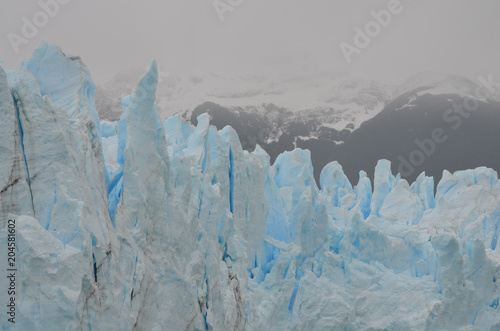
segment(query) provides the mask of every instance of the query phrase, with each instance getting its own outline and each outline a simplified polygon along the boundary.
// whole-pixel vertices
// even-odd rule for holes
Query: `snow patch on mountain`
[[[478,84],[462,76],[443,74],[432,72],[424,72],[412,76],[396,88],[393,93],[393,99],[406,93],[415,91],[417,96],[421,96],[426,94],[435,95],[443,95],[450,94],[457,95],[461,97],[469,97],[477,99],[481,101],[487,101],[484,97],[486,90]]]

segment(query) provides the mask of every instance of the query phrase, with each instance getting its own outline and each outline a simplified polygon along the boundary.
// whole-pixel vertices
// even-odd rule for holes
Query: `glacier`
[[[497,249],[500,230],[500,185],[496,171],[484,167],[452,173],[445,171],[434,191],[434,179],[421,174],[413,184],[391,173],[389,161],[379,160],[373,183],[362,170],[357,185],[350,184],[340,164],[334,161],[322,169],[319,188],[314,179],[310,151],[298,149],[283,153],[271,165],[269,155],[258,145],[252,154],[242,149],[237,133],[230,127],[217,131],[206,114],[199,117],[197,127],[182,121],[179,115],[161,120],[155,102],[158,68],[154,60],[132,95],[122,99],[123,112],[119,122],[99,122],[94,99],[95,87],[87,67],[79,57],[64,54],[58,47],[42,43],[28,62],[22,62],[18,72],[0,68],[0,246],[7,247],[7,219],[15,219],[17,237],[16,324],[9,323],[5,315],[0,320],[1,329],[32,330],[500,330],[499,296],[500,253]],[[8,278],[0,277],[1,289],[8,288]],[[3,270],[7,270],[7,261],[1,258]],[[2,289],[2,303],[9,299]]]

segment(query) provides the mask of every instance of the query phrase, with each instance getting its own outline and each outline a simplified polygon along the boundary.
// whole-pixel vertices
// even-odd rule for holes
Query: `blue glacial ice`
[[[373,184],[363,171],[356,186],[349,182],[338,162],[329,163],[322,171],[318,188],[313,176],[310,151],[298,149],[281,154],[271,166],[269,155],[258,145],[252,154],[242,149],[237,133],[230,126],[218,131],[203,114],[195,127],[175,116],[162,121],[155,103],[158,69],[154,60],[133,94],[123,99],[123,113],[119,123],[99,122],[94,100],[95,85],[81,58],[64,54],[58,47],[42,44],[17,73],[0,68],[0,229],[0,246],[6,246],[6,219],[17,219],[17,313],[15,327],[4,318],[0,319],[1,329],[38,330],[494,330],[500,329],[499,288],[500,254],[497,249],[500,230],[500,185],[496,171],[486,168],[444,173],[434,194],[434,179],[421,174],[413,184],[391,173],[389,161],[381,160],[376,167]],[[7,288],[7,278],[1,277],[0,288]]]

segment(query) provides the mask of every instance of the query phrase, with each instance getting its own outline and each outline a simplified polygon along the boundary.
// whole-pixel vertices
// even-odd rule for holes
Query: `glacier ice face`
[[[252,154],[243,150],[237,134],[230,126],[218,131],[203,114],[195,127],[175,116],[162,121],[155,103],[158,68],[153,61],[134,93],[122,100],[123,114],[119,123],[99,123],[93,100],[94,87],[88,71],[79,58],[65,55],[58,48],[44,43],[17,73],[0,70],[0,153],[1,246],[5,246],[7,218],[17,219],[18,289],[16,327],[25,330],[109,329],[128,330],[281,330],[368,329],[487,330],[500,328],[499,292],[500,258],[497,248],[500,229],[500,183],[494,170],[483,168],[444,174],[434,194],[434,180],[421,174],[412,185],[390,172],[390,164],[383,159],[376,167],[373,185],[363,171],[355,187],[348,181],[340,164],[332,162],[323,169],[319,188],[314,180],[309,151],[299,149],[281,154],[272,166],[266,152],[258,146]],[[12,326],[4,317],[0,322],[4,330]],[[6,277],[0,279],[0,286],[6,288]]]
[[[33,216],[34,208],[32,198],[32,194],[29,185],[29,180],[24,153],[24,147],[22,143],[22,138],[23,133],[19,124],[19,112],[15,105],[15,101],[5,72],[0,67],[0,108],[2,115],[2,119],[0,122],[0,148],[2,160],[2,167],[0,167],[1,205],[1,217],[5,218],[9,212],[20,214]]]

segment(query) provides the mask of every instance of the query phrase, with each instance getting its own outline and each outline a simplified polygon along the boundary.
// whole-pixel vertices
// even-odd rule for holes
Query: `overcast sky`
[[[500,0],[475,1],[469,0],[401,0],[401,9],[370,43],[367,47],[352,55],[352,62],[348,65],[339,45],[343,42],[353,45],[355,26],[362,28],[373,19],[369,11],[386,9],[390,0],[355,1],[347,0],[244,0],[223,14],[224,21],[220,20],[211,0],[69,0],[37,33],[18,45],[19,53],[15,52],[9,40],[9,32],[22,37],[23,17],[30,21],[42,10],[38,0],[2,0],[0,7],[0,57],[10,69],[17,68],[19,56],[28,59],[41,40],[60,45],[66,53],[80,56],[89,67],[96,82],[101,83],[111,78],[118,72],[131,67],[145,67],[153,57],[158,60],[162,71],[175,71],[193,67],[198,70],[235,73],[257,72],[282,73],[315,70],[344,71],[359,77],[397,84],[414,74],[425,71],[459,74],[474,79],[478,76],[491,74],[500,78],[500,46],[498,34],[500,30]],[[225,4],[239,0],[219,0]],[[43,23],[43,14],[37,18]]]

